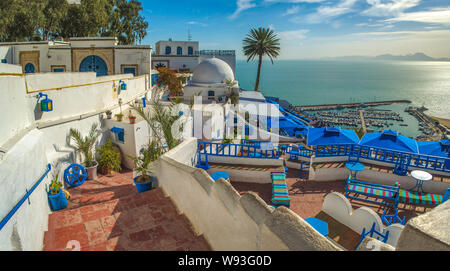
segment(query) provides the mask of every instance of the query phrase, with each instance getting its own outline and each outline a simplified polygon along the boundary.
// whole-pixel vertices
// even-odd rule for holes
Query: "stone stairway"
[[[190,223],[184,215],[179,214],[171,199],[164,194],[163,190],[159,188],[139,194],[132,184],[132,173],[128,172],[123,174],[116,174],[112,177],[100,176],[98,180],[85,182],[81,187],[68,189],[71,194],[68,208],[52,213],[49,217],[48,231],[44,234],[44,245],[43,250],[59,251],[77,249],[78,245],[81,251],[144,250],[173,251],[177,250],[194,251],[212,250],[202,235],[198,236],[194,232]]]

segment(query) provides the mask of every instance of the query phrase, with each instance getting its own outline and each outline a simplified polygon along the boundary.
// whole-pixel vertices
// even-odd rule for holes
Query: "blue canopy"
[[[415,140],[405,136],[399,134],[395,131],[387,130],[380,133],[369,133],[365,134],[359,143],[360,145],[379,148],[405,152],[412,153],[418,153],[418,146]]]
[[[358,136],[354,130],[346,129],[341,129],[337,127],[328,127],[324,128],[309,128],[307,138],[307,145],[311,146],[320,145],[346,144],[357,144],[359,140]]]
[[[442,140],[438,142],[434,141],[418,141],[417,144],[418,142],[419,153],[421,154],[435,156],[443,157],[445,158],[450,157],[449,143],[448,140]]]

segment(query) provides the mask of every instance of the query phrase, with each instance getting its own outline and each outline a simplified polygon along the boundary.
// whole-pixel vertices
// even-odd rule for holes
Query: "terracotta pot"
[[[130,124],[135,124],[136,120],[136,117],[131,117],[133,118],[129,118],[130,122]]]

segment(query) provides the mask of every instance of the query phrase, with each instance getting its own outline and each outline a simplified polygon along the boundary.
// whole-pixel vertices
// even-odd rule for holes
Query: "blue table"
[[[358,162],[348,162],[347,161],[346,166],[351,172],[351,176],[353,180],[357,180],[356,179],[357,172],[364,170],[365,166],[362,164]]]
[[[311,217],[304,220],[320,233],[326,237],[327,235],[328,237],[328,223],[322,220],[318,219],[314,217]]]
[[[222,171],[218,171],[213,173],[212,172],[211,177],[212,177],[214,181],[216,181],[221,178],[226,179],[224,180],[229,180],[229,174],[226,172]]]

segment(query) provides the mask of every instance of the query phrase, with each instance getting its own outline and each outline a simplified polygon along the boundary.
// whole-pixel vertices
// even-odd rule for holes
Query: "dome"
[[[224,61],[216,58],[207,59],[202,61],[195,69],[193,75],[192,81],[196,83],[206,83],[213,84],[222,83],[226,80],[234,80],[234,75],[233,71],[229,65]]]

